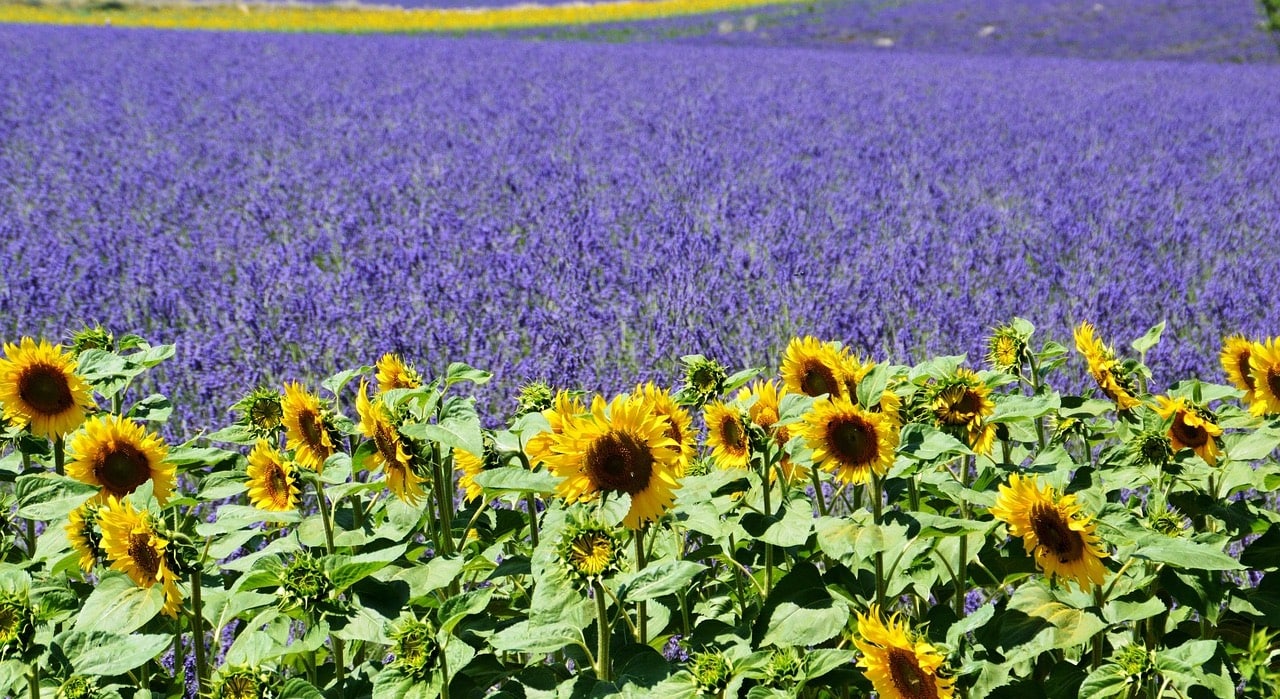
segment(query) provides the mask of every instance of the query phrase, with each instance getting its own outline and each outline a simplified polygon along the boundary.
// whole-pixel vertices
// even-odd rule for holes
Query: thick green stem
[[[38,666],[33,665],[30,670],[29,679],[29,689],[30,699],[40,699],[40,675]]]
[[[332,517],[331,507],[324,492],[323,485],[317,476],[314,482],[326,544],[327,553],[331,555],[335,552]]]
[[[959,558],[957,566],[957,575],[955,579],[955,591],[954,610],[958,618],[963,618],[965,601],[968,583],[967,569],[968,565],[968,534],[960,536],[959,547]],[[972,456],[962,461],[960,478],[963,489],[967,490],[970,484],[971,473],[976,463],[976,456]],[[959,505],[962,519],[968,520],[970,514],[966,494],[962,492]]]
[[[644,545],[644,535],[647,530],[647,524],[633,533],[633,539],[635,546],[637,573],[645,569],[647,565],[647,557]],[[646,601],[640,601],[637,606],[638,632],[638,642],[643,645],[648,644],[647,627],[647,605]],[[603,603],[597,602],[598,606]]]
[[[202,602],[202,572],[198,566],[191,572],[192,598],[192,640],[196,664],[197,683],[202,695],[207,689],[206,684],[209,672],[205,650]]]
[[[64,475],[65,449],[65,444],[63,436],[57,436],[53,442],[55,472],[59,475]]]
[[[604,590],[599,581],[595,579],[592,583],[593,594],[595,601],[597,620],[597,634],[596,673],[599,680],[607,682],[611,680],[610,653],[610,627],[607,612],[607,603]],[[641,627],[641,635],[644,635],[642,620]]]
[[[819,515],[824,516],[828,515],[828,510],[822,488],[820,477],[816,468],[810,468],[810,476],[815,492],[815,497],[818,503]]]
[[[883,484],[880,476],[872,470],[869,496],[871,500],[873,517],[873,521],[877,528],[881,526],[883,518]],[[875,576],[875,587],[876,603],[881,610],[885,609],[885,596],[886,582],[884,578],[884,564],[882,551],[877,551],[874,556]]]
[[[536,496],[532,493],[527,493],[525,497],[528,510],[530,531],[530,540],[533,548],[537,548],[539,544],[539,530],[538,513],[536,505]]]
[[[440,695],[441,699],[450,699],[450,685],[451,679],[447,659],[447,653],[445,653],[443,647],[439,655],[441,670],[441,686]]]
[[[1091,669],[1096,670],[1102,664],[1105,638],[1105,631],[1100,631],[1093,636],[1092,643],[1092,654]],[[1095,601],[1100,613],[1104,604],[1104,595],[1101,587],[1094,587],[1094,594]]]
[[[769,481],[769,466],[766,460],[762,475],[763,487],[763,513],[766,519],[772,516],[771,501],[771,485]],[[764,546],[766,572],[765,579],[765,586],[766,596],[771,593],[772,588],[773,570],[773,549],[772,545],[766,542]]]
[[[441,541],[444,555],[452,555],[455,551],[452,526],[455,490],[454,485],[452,468],[447,468],[443,457],[437,448],[433,446],[436,498],[439,511],[439,526],[442,534]]]

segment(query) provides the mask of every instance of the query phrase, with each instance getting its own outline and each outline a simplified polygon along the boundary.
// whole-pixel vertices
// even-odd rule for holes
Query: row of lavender
[[[0,32],[0,335],[56,335],[83,319],[180,345],[180,359],[162,380],[188,412],[174,419],[174,432],[189,434],[253,385],[328,374],[361,358],[393,350],[437,369],[449,358],[503,371],[481,397],[492,413],[527,378],[614,392],[639,379],[671,380],[678,370],[673,348],[699,348],[733,366],[776,365],[785,340],[800,331],[843,339],[860,352],[904,362],[917,353],[977,353],[992,321],[1030,315],[1059,337],[1081,318],[1095,319],[1108,336],[1136,336],[1155,318],[1169,321],[1167,340],[1149,357],[1159,386],[1173,376],[1217,376],[1212,360],[1228,330],[1264,337],[1280,326],[1277,236],[1280,226],[1280,70],[1271,66],[1123,64],[994,59],[660,46],[545,45],[487,40],[221,35],[5,27]]]

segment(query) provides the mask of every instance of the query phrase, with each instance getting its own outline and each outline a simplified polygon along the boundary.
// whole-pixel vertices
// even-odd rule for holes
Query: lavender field
[[[776,365],[786,340],[797,333],[841,339],[864,354],[906,362],[919,353],[969,353],[975,360],[990,326],[1020,314],[1064,341],[1082,319],[1121,341],[1167,319],[1167,338],[1150,356],[1157,385],[1192,373],[1218,379],[1217,352],[1227,332],[1266,336],[1279,328],[1280,66],[998,58],[659,45],[539,44],[494,40],[168,33],[8,26],[0,30],[0,334],[63,336],[85,320],[179,345],[178,359],[161,379],[180,408],[171,429],[181,434],[225,419],[224,409],[255,384],[308,379],[396,350],[435,370],[456,359],[498,372],[481,397],[490,410],[508,407],[512,390],[528,378],[615,392],[643,377],[674,381],[680,355],[700,351],[733,366]]]

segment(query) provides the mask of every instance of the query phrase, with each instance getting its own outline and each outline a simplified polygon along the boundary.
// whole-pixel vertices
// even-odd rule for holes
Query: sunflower
[[[155,531],[149,513],[137,510],[129,503],[111,497],[100,512],[98,519],[102,532],[102,547],[111,563],[111,567],[126,574],[140,587],[148,588],[161,583],[165,596],[164,613],[175,618],[183,602],[175,574],[170,568],[166,559],[166,549],[169,543]]]
[[[783,454],[778,465],[788,483],[809,478],[809,469],[793,460],[784,450],[792,435],[788,425],[776,425],[780,418],[780,402],[787,392],[785,387],[779,388],[774,380],[753,382],[749,387],[738,390],[737,401],[742,404],[750,404],[747,413],[748,419],[773,437],[775,443]],[[771,483],[776,477],[776,472],[770,471]]]
[[[90,501],[69,512],[68,523],[65,529],[67,538],[73,549],[80,555],[79,564],[84,573],[90,573],[99,559],[103,557],[103,552],[101,546],[101,536],[95,528],[97,521],[99,509],[97,505]]]
[[[472,502],[481,496],[483,492],[483,487],[474,481],[475,477],[484,471],[484,459],[465,449],[457,448],[453,450],[454,466],[463,473],[458,480],[458,486],[464,491],[464,498],[466,502]]]
[[[234,405],[233,409],[241,413],[240,424],[258,436],[266,438],[274,437],[283,425],[283,407],[281,402],[282,396],[278,391],[264,386],[255,389]]]
[[[276,512],[292,511],[297,509],[300,492],[293,467],[267,440],[259,439],[249,455],[246,473],[248,480],[248,494],[251,504],[258,509]]]
[[[1023,361],[1027,347],[1028,338],[1021,333],[1011,325],[998,325],[993,331],[987,342],[987,353],[985,357],[986,362],[994,369],[1001,372],[1016,375],[1021,374]]]
[[[665,435],[677,444],[680,456],[676,478],[683,477],[688,467],[697,456],[696,435],[692,428],[692,418],[688,411],[676,403],[671,393],[650,382],[637,386],[631,395],[633,399],[646,402],[651,412],[665,419],[668,424]]]
[[[845,483],[855,485],[867,482],[872,474],[883,475],[894,461],[894,453],[898,443],[898,433],[883,415],[863,410],[846,399],[823,398],[813,404],[800,431],[814,452],[812,458],[816,465],[834,472],[836,478]]]
[[[411,365],[406,364],[400,356],[392,353],[385,353],[376,363],[376,379],[378,383],[379,392],[384,392],[396,389],[413,389],[418,388],[423,384],[420,375]]]
[[[288,448],[295,450],[295,460],[300,466],[318,472],[322,471],[325,462],[335,451],[334,446],[322,408],[320,399],[295,382],[285,383],[285,397],[283,403],[283,420],[286,430]]]
[[[153,494],[161,505],[166,503],[174,488],[176,470],[173,464],[164,462],[168,455],[168,448],[163,439],[157,435],[146,431],[142,426],[131,419],[112,415],[103,415],[89,419],[70,442],[70,457],[66,469],[68,475],[84,483],[101,487],[99,503],[109,497],[121,499],[132,493],[149,480],[153,482]]]
[[[1255,387],[1255,397],[1251,407],[1251,412],[1257,415],[1280,413],[1280,338],[1272,338],[1266,341],[1255,344],[1250,359],[1251,374]]]
[[[1159,396],[1156,411],[1163,419],[1172,420],[1168,433],[1168,439],[1174,451],[1190,448],[1208,464],[1215,465],[1219,451],[1215,438],[1222,435],[1223,431],[1212,418],[1212,414],[1202,408],[1189,404],[1185,398],[1172,398],[1165,396]]]
[[[852,400],[856,400],[858,384],[875,368],[876,364],[873,360],[864,360],[860,357],[840,351],[841,357],[841,366],[842,378],[847,396]]]
[[[380,398],[369,399],[367,382],[362,380],[357,394],[356,405],[360,420],[359,429],[364,436],[373,441],[376,448],[372,456],[376,468],[381,467],[384,471],[387,485],[400,500],[410,505],[416,505],[424,494],[422,486],[423,480],[414,469],[410,455],[385,409]]]
[[[1082,322],[1073,333],[1077,349],[1086,359],[1090,373],[1104,394],[1115,402],[1119,410],[1129,410],[1141,404],[1133,395],[1133,389],[1128,378],[1122,370],[1112,350],[1097,337],[1094,327],[1089,322]]]
[[[620,554],[624,547],[620,534],[615,529],[595,520],[578,518],[566,529],[558,547],[559,558],[566,571],[579,582],[586,583],[619,570]]]
[[[708,405],[704,412],[704,419],[708,428],[707,445],[711,448],[713,461],[722,469],[742,469],[748,466],[751,452],[749,437],[740,410],[717,401]]]
[[[54,439],[74,431],[84,421],[86,412],[95,408],[90,389],[85,381],[75,373],[77,366],[75,358],[62,350],[61,345],[54,346],[42,339],[38,344],[32,338],[23,337],[18,345],[6,343],[4,347],[6,358],[0,360],[0,402],[3,406],[5,419],[18,426],[26,427],[32,434]]]
[[[786,349],[781,369],[782,379],[787,390],[813,397],[830,394],[834,399],[845,395],[845,358],[835,346],[807,336],[793,339]]]
[[[1251,357],[1256,344],[1237,334],[1225,338],[1220,356],[1220,363],[1232,384],[1245,393],[1244,400],[1246,406],[1252,405],[1256,399],[1255,391],[1256,385],[1252,376]]]
[[[954,680],[941,674],[945,660],[939,649],[911,632],[906,623],[895,614],[886,623],[882,621],[879,607],[873,604],[867,616],[858,612],[858,637],[854,639],[854,644],[862,654],[857,663],[882,699],[950,699],[954,694]]]
[[[536,466],[550,456],[550,448],[555,439],[564,432],[565,425],[577,419],[587,411],[578,393],[560,390],[555,397],[552,408],[542,411],[543,416],[551,427],[551,431],[540,433],[529,439],[525,446],[525,450],[531,465]]]
[[[558,487],[559,495],[569,503],[590,500],[603,493],[626,493],[632,499],[623,523],[628,528],[637,529],[645,522],[656,520],[673,504],[675,491],[679,486],[676,475],[680,453],[677,444],[665,434],[669,425],[644,403],[622,394],[607,404],[602,397],[595,396],[589,417],[567,422],[563,433],[552,442],[546,460],[553,473],[564,478]]]
[[[986,421],[994,411],[994,404],[990,397],[990,388],[971,370],[958,368],[953,375],[935,385],[931,393],[931,407],[936,421],[943,427],[962,430],[970,447],[976,454],[985,455],[991,452],[995,439],[995,426]]]
[[[1022,538],[1025,549],[1036,561],[1041,570],[1052,578],[1060,577],[1075,582],[1083,591],[1102,584],[1106,572],[1101,559],[1109,556],[1101,546],[1092,516],[1083,513],[1073,494],[1058,498],[1056,491],[1048,486],[1041,488],[1035,479],[1026,479],[1017,474],[1011,474],[1009,486],[1001,485],[995,504],[990,511],[995,518],[1007,524],[1011,535]]]

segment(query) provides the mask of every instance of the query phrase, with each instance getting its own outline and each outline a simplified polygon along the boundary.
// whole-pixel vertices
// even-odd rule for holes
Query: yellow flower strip
[[[121,9],[101,9],[71,6],[0,4],[0,23],[88,25],[209,30],[356,33],[443,33],[609,23],[715,13],[778,5],[797,4],[803,0],[659,0],[648,2],[624,1],[549,6],[532,4],[507,7],[452,9],[299,5],[128,5]]]

